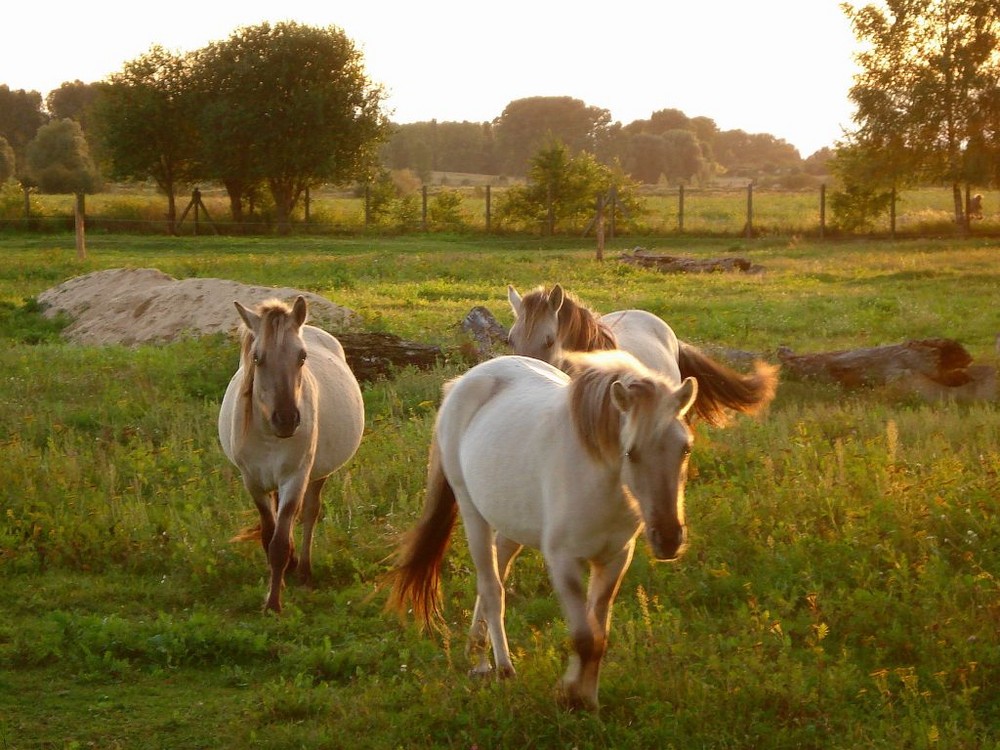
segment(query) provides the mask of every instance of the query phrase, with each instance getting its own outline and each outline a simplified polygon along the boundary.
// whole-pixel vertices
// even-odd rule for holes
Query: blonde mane
[[[256,365],[253,356],[253,350],[256,339],[255,333],[242,322],[239,329],[240,343],[240,356],[243,373],[240,389],[240,395],[243,401],[243,414],[242,425],[244,434],[248,429],[252,419],[253,407],[253,391]],[[287,321],[293,309],[283,301],[276,299],[268,299],[255,306],[254,310],[261,318],[262,346],[267,346],[272,339],[278,336],[283,327],[283,322]]]
[[[618,348],[615,336],[607,326],[600,322],[597,315],[583,305],[568,292],[564,292],[564,300],[558,314],[558,328],[560,340],[564,349],[568,351],[585,351],[606,350]],[[523,295],[522,305],[525,321],[526,334],[530,337],[535,323],[548,306],[548,290],[543,287],[539,287]]]
[[[618,463],[621,452],[621,413],[612,402],[611,389],[613,383],[619,381],[637,396],[637,408],[651,410],[655,402],[657,388],[656,375],[636,369],[637,361],[617,351],[595,354],[570,354],[567,359],[572,380],[570,386],[570,411],[580,438],[589,453],[595,458],[609,464]]]

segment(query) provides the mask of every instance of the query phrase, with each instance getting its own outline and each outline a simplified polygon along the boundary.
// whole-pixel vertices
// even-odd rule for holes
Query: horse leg
[[[593,629],[595,644],[600,644],[600,649],[595,647],[591,660],[582,660],[578,679],[579,693],[584,696],[593,696],[587,702],[592,702],[593,707],[598,707],[599,678],[602,659],[607,647],[608,636],[610,631],[611,608],[619,590],[622,581],[631,561],[634,548],[634,541],[609,561],[600,564],[591,563],[587,605],[588,617]]]
[[[304,497],[302,516],[302,549],[299,561],[298,574],[301,581],[307,585],[312,585],[312,572],[311,553],[314,530],[321,508],[321,493],[327,479],[326,476],[308,483]]]
[[[486,621],[483,615],[481,603],[481,597],[477,595],[476,603],[474,608],[467,647],[467,656],[477,659],[476,665],[470,670],[470,674],[477,676],[483,676],[488,674],[493,670],[489,658],[489,650],[490,640]],[[523,548],[523,546],[497,533],[495,537],[496,564],[502,585],[506,581],[515,558]]]
[[[546,553],[552,584],[559,597],[568,626],[573,649],[569,657],[569,662],[561,683],[562,699],[570,709],[598,709],[596,686],[591,677],[595,672],[595,662],[598,666],[605,650],[604,637],[588,607],[583,585],[582,566],[578,559]]]
[[[275,526],[275,510],[277,493],[267,492],[257,487],[246,486],[252,497],[259,514],[260,540],[266,557]]]
[[[477,628],[480,621],[484,622],[488,638],[492,643],[498,678],[514,677],[515,671],[510,656],[504,625],[504,590],[498,567],[497,541],[491,527],[470,503],[463,503],[461,509],[469,550],[475,566],[477,575],[477,597],[472,628]],[[475,675],[482,674],[483,660],[470,672]],[[487,659],[486,672],[490,671]]]
[[[265,609],[280,613],[281,609],[281,594],[284,583],[284,574],[294,556],[294,545],[292,537],[293,527],[302,505],[304,487],[300,481],[293,481],[279,492],[279,501],[275,529],[268,548],[268,558],[270,569],[270,584]]]

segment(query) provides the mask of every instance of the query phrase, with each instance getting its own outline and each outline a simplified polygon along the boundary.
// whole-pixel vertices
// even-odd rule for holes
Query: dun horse
[[[492,669],[487,652],[491,643],[498,676],[514,675],[504,623],[504,580],[523,545],[541,550],[569,626],[573,650],[561,685],[565,700],[571,707],[598,708],[598,675],[606,649],[612,605],[631,560],[636,539],[642,529],[656,559],[675,560],[685,547],[684,487],[693,434],[683,418],[699,390],[694,378],[679,382],[649,370],[628,353],[617,351],[577,355],[572,359],[573,379],[547,363],[521,356],[502,356],[478,365],[447,385],[432,437],[425,506],[421,520],[399,551],[389,605],[404,613],[409,606],[425,625],[440,622],[442,562],[459,510],[476,570],[477,594],[467,646],[477,660],[472,674],[488,674]],[[583,586],[584,563],[589,564],[589,587]]]
[[[254,311],[234,302],[243,324],[241,328],[241,361],[226,390],[218,420],[219,438],[226,456],[240,469],[244,484],[261,515],[259,528],[248,533],[243,538],[259,536],[270,567],[270,583],[265,608],[280,613],[284,573],[297,568],[302,581],[312,580],[311,549],[314,529],[321,507],[321,493],[328,476],[352,457],[359,445],[364,425],[364,409],[360,388],[345,359],[343,349],[337,339],[318,328],[306,325],[307,303],[300,295],[291,307],[277,300],[266,301]],[[302,513],[302,559],[296,560],[292,525]]]
[[[513,286],[508,286],[508,299],[516,319],[510,330],[509,339],[515,353],[535,357],[560,367],[566,352],[620,348],[631,353],[649,368],[677,381],[692,376],[698,380],[698,393],[693,412],[710,424],[722,427],[728,420],[728,410],[744,413],[755,413],[773,400],[777,384],[777,367],[759,361],[754,364],[754,373],[740,373],[711,358],[695,347],[678,339],[673,331],[662,319],[646,311],[630,309],[599,315],[586,308],[557,284],[550,289],[539,287],[522,297]]]

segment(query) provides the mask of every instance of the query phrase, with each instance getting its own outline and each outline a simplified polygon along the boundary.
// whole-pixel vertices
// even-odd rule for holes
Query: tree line
[[[22,186],[50,192],[89,192],[99,180],[152,180],[168,198],[168,220],[175,221],[178,190],[205,180],[225,186],[234,222],[266,205],[283,227],[310,186],[358,182],[390,189],[389,170],[414,172],[426,184],[432,172],[464,172],[550,182],[512,193],[511,200],[552,192],[557,168],[600,177],[601,186],[641,183],[696,184],[724,174],[752,181],[780,180],[784,187],[806,186],[832,171],[835,181],[830,207],[844,228],[863,227],[886,209],[898,189],[924,184],[949,184],[954,194],[956,223],[967,222],[970,186],[1000,184],[1000,6],[992,0],[889,0],[878,5],[842,5],[865,49],[858,57],[862,69],[848,95],[856,106],[855,127],[835,146],[802,159],[795,147],[771,135],[719,130],[712,119],[666,108],[626,125],[612,121],[609,111],[570,97],[534,97],[512,101],[494,121],[393,124],[383,111],[384,89],[368,79],[357,47],[337,27],[319,29],[292,23],[240,28],[227,39],[188,54],[172,53],[155,46],[101,83],[66,82],[42,103],[41,94],[0,87],[0,178],[16,177]],[[584,196],[595,187],[589,183],[572,191]]]

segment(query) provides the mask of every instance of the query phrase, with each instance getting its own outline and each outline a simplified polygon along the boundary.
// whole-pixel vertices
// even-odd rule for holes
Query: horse
[[[441,626],[441,567],[459,511],[476,571],[477,593],[466,650],[476,663],[469,674],[486,675],[493,671],[488,652],[491,643],[497,676],[503,678],[515,675],[504,625],[505,598],[503,584],[518,553],[526,546],[542,551],[573,642],[568,665],[560,684],[562,700],[571,708],[598,709],[598,676],[607,645],[612,605],[631,560],[638,535],[643,531],[654,558],[675,561],[686,547],[684,489],[693,433],[683,418],[697,396],[698,384],[692,377],[678,383],[652,371],[624,351],[573,354],[570,375],[543,361],[518,355],[503,355],[479,364],[446,385],[431,439],[425,505],[419,522],[398,547],[395,565],[386,576],[392,587],[386,606],[402,613],[411,607],[421,627]],[[585,563],[589,568],[588,588],[582,584]]]
[[[629,309],[600,315],[590,310],[565,291],[559,283],[549,289],[539,287],[521,296],[512,285],[508,285],[508,300],[516,319],[509,332],[509,341],[514,353],[541,359],[559,367],[567,351],[587,351],[619,348],[631,353],[648,367],[676,381],[692,376],[698,383],[698,394],[692,413],[714,426],[725,426],[729,420],[729,411],[748,414],[756,413],[773,400],[778,382],[778,367],[757,360],[752,373],[740,373],[710,357],[696,347],[678,339],[671,327],[657,316],[645,310]]]
[[[291,306],[274,299],[263,302],[253,311],[234,301],[242,323],[240,365],[228,384],[218,416],[218,433],[223,452],[241,472],[243,482],[260,515],[259,527],[238,534],[238,539],[260,538],[270,569],[270,582],[264,610],[280,613],[285,571],[297,570],[302,581],[308,584],[312,581],[311,549],[314,529],[321,507],[321,491],[329,476],[351,458],[359,447],[364,425],[364,407],[360,387],[346,361],[343,348],[334,336],[306,323],[308,303],[299,295]],[[302,559],[296,559],[292,525],[302,515]]]

